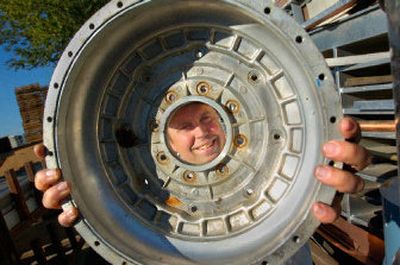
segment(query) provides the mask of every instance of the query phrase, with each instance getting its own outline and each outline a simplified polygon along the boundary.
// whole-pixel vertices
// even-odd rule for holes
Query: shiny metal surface
[[[326,63],[304,30],[281,10],[268,1],[228,1],[170,0],[132,1],[112,1],[91,18],[75,36],[60,60],[52,79],[45,111],[45,144],[50,151],[47,161],[49,167],[61,167],[64,177],[73,184],[73,203],[79,207],[82,217],[75,227],[89,244],[109,262],[119,264],[280,264],[300,248],[319,224],[309,211],[313,201],[331,202],[335,191],[319,184],[312,175],[316,164],[329,163],[319,154],[322,142],[338,137],[336,123],[341,117],[339,97]],[[164,113],[179,100],[188,101],[195,96],[216,108],[227,126],[229,143],[214,163],[194,167],[177,161],[168,151],[163,140]]]

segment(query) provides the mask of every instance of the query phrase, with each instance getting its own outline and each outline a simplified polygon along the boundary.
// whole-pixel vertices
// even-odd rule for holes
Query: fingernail
[[[67,190],[68,188],[68,186],[66,182],[64,181],[65,182],[60,182],[57,186],[57,190],[62,192]]]
[[[325,167],[321,166],[318,166],[316,169],[315,175],[319,178],[323,178],[327,177],[329,173],[329,169]]]
[[[75,216],[75,212],[73,208],[69,209],[66,211],[67,218],[68,217],[70,219],[74,218]]]
[[[344,122],[344,127],[343,129],[347,131],[351,131],[355,128],[355,124],[351,121],[350,120],[346,120],[345,124]]]
[[[329,156],[333,156],[337,155],[338,151],[339,153],[339,148],[338,144],[334,143],[335,142],[331,142],[329,143],[328,143],[323,146],[323,150],[325,154],[325,155]]]
[[[48,180],[54,180],[56,177],[56,170],[54,169],[51,169],[47,170],[45,174]]]
[[[315,204],[314,206],[314,210],[313,208],[315,214],[319,216],[321,216],[325,214],[325,209],[318,204]]]

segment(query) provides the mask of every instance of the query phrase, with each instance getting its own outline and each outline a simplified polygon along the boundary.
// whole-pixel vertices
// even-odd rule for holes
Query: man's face
[[[221,125],[219,116],[215,110],[210,106],[206,104],[196,102],[188,104],[182,107],[175,112],[168,123],[167,133],[169,144],[175,153],[179,156],[181,160],[193,164],[203,164],[209,162],[218,156],[222,150],[225,143],[225,133]]]

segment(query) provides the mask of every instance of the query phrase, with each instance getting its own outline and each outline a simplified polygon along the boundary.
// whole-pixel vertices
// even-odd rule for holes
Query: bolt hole
[[[129,148],[135,146],[137,143],[137,138],[134,134],[131,129],[124,126],[116,129],[115,134],[116,139],[118,144],[123,148]]]
[[[95,246],[99,246],[100,244],[100,242],[99,241],[95,241],[94,244]]]
[[[245,136],[240,134],[236,136],[234,142],[235,145],[239,148],[243,147],[247,144],[247,140]]]
[[[67,55],[70,57],[74,56],[73,55],[73,52],[71,51],[69,51]]]
[[[198,208],[196,206],[193,206],[192,205],[191,210],[193,213],[197,212]]]
[[[336,118],[337,117],[334,116],[330,117],[330,121],[331,123],[335,123],[336,122]]]
[[[122,2],[118,2],[117,5],[118,8],[122,8],[123,7],[123,3]]]
[[[274,134],[274,136],[273,136],[275,140],[278,140],[282,137],[278,134]]]
[[[331,160],[331,161],[328,162],[329,167],[330,166],[334,166],[335,164],[335,162]]]
[[[244,142],[244,139],[241,137],[237,137],[236,141],[237,145],[241,146]]]
[[[294,236],[293,238],[293,242],[298,243],[300,243],[300,237],[298,236]]]
[[[303,41],[303,37],[301,36],[297,36],[295,39],[296,42],[298,43],[302,43]]]
[[[200,95],[201,94],[206,94],[208,90],[208,87],[205,85],[201,85],[199,88]]]
[[[58,83],[54,83],[53,86],[56,90],[57,89],[59,88],[59,84]]]
[[[267,7],[264,9],[264,13],[268,15],[271,13],[271,8]]]
[[[50,122],[52,122],[52,117],[47,117],[47,121]]]
[[[125,261],[124,261],[120,264],[122,265],[126,265],[129,264]]]
[[[264,261],[260,264],[263,265],[267,265],[270,264],[266,261]]]
[[[320,75],[319,73],[318,79],[322,81],[325,80],[325,76],[322,72]]]
[[[89,29],[93,30],[95,27],[95,26],[92,22],[89,26]]]
[[[49,156],[53,156],[55,154],[51,151],[48,151],[47,154]]]
[[[161,161],[165,161],[167,158],[165,154],[161,154],[163,155],[160,155],[160,159]]]

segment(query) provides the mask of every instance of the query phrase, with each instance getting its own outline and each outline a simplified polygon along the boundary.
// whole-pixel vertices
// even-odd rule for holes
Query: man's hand
[[[339,124],[339,129],[342,135],[347,141],[330,141],[324,144],[322,148],[322,152],[325,157],[331,160],[344,163],[353,170],[340,169],[325,165],[321,165],[316,168],[315,173],[316,178],[322,183],[330,186],[343,193],[356,193],[362,191],[364,187],[364,180],[358,176],[354,175],[352,171],[358,171],[363,169],[371,163],[371,157],[365,148],[357,144],[360,139],[361,131],[357,122],[350,118],[343,118]],[[331,223],[335,221],[340,214],[340,201],[334,201],[333,205],[330,206],[320,202],[314,204],[312,210],[316,218],[320,220],[323,223]]]
[[[51,209],[60,209],[62,203],[70,194],[70,187],[66,181],[60,181],[61,177],[61,171],[58,169],[44,169],[36,173],[35,178],[35,187],[39,190],[44,192],[42,202],[45,207]],[[61,225],[67,227],[73,225],[77,218],[79,214],[76,208],[71,206],[71,209],[64,209],[62,213],[58,216],[58,220]],[[46,152],[44,145],[35,145],[34,148],[34,153],[40,158],[44,158]]]

